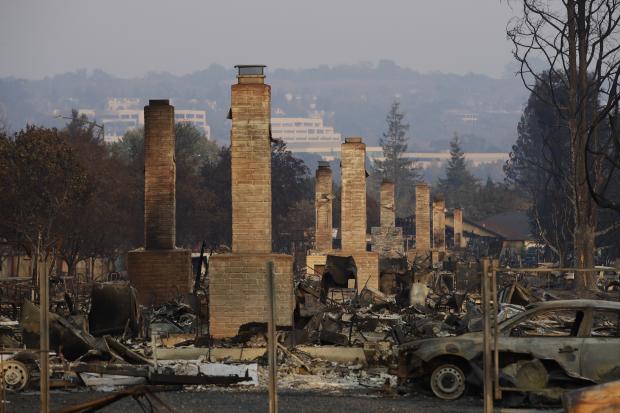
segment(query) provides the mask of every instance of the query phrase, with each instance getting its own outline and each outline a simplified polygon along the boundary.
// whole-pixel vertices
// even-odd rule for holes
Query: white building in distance
[[[106,142],[114,142],[120,140],[127,131],[144,126],[144,112],[138,99],[109,99],[106,110],[98,114],[93,109],[79,109],[79,115],[84,114],[90,119],[96,119],[98,116],[98,121],[104,125],[105,133],[104,138]],[[192,123],[198,130],[203,131],[207,139],[211,139],[211,131],[206,119],[206,110],[184,109],[175,109],[175,123]]]
[[[452,155],[447,151],[441,152],[405,152],[402,157],[415,161],[419,167],[425,168],[437,164],[441,164],[448,161]],[[468,152],[464,153],[465,159],[473,166],[478,166],[485,164],[499,162],[506,162],[509,158],[509,153],[505,152]],[[340,146],[336,147],[320,146],[307,146],[309,147],[298,148],[291,151],[300,154],[310,154],[319,155],[323,161],[332,161],[340,158]],[[366,155],[371,160],[385,160],[382,147],[378,146],[366,146]]]
[[[206,118],[206,111],[200,110],[178,109],[175,108],[175,123],[190,123],[200,130],[204,132],[207,139],[211,139],[211,132],[210,127],[207,123]]]
[[[271,117],[271,130],[273,138],[283,140],[291,152],[314,152],[313,148],[320,148],[324,151],[339,151],[341,143],[341,134],[334,131],[333,127],[324,126],[322,118],[313,118]]]

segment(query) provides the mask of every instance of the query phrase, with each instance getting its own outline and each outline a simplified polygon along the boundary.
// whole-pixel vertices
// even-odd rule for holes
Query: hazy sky
[[[150,71],[166,71],[180,75],[203,69],[213,62],[229,66],[241,63],[261,63],[271,67],[296,68],[376,61],[386,59],[423,72],[436,71],[459,73],[473,72],[500,76],[511,59],[510,45],[505,36],[505,27],[512,12],[505,1],[495,0],[153,0],[0,0],[0,76],[37,78],[82,68],[100,68],[115,75],[138,76]]]

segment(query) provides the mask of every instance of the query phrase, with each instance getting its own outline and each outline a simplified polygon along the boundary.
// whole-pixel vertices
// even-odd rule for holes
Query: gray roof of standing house
[[[477,224],[501,236],[503,239],[511,241],[523,241],[533,239],[530,229],[530,223],[526,212],[522,211],[510,211],[496,214],[481,221]]]

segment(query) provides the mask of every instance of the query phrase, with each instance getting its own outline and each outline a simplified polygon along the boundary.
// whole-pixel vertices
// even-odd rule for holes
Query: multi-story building
[[[193,125],[198,129],[203,131],[207,139],[211,139],[210,132],[210,127],[206,121],[206,111],[201,110],[197,110],[175,109],[175,123],[189,123]]]
[[[127,131],[144,126],[144,113],[141,107],[139,99],[109,99],[106,109],[98,114],[95,110],[89,109],[80,109],[79,113],[87,116],[91,119],[97,119],[104,125],[106,142],[114,142],[120,140]],[[180,123],[191,123],[198,129],[204,132],[207,139],[211,138],[211,131],[206,119],[206,111],[202,110],[186,109],[175,109],[175,122]]]
[[[319,153],[340,151],[341,139],[341,134],[334,131],[333,127],[324,126],[322,118],[303,118],[271,117],[271,130],[273,138],[283,140],[292,152],[314,152]]]
[[[111,111],[107,111],[103,113],[100,121],[104,125],[105,131],[105,142],[112,142],[120,140],[126,132],[132,129],[135,129],[144,125],[144,117],[143,110],[133,109],[119,109]]]

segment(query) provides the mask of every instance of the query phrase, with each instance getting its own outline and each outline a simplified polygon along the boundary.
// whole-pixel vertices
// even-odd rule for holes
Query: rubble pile
[[[365,390],[392,394],[403,381],[395,374],[403,365],[397,354],[415,343],[430,339],[450,339],[482,330],[481,296],[477,288],[459,289],[464,285],[471,286],[477,266],[467,265],[465,273],[458,262],[454,271],[414,267],[414,283],[392,282],[389,295],[367,286],[359,291],[338,286],[327,287],[315,274],[299,277],[295,292],[297,307],[295,327],[278,331],[278,386],[286,388],[328,391]],[[213,385],[240,385],[265,387],[267,382],[266,323],[250,323],[242,326],[235,337],[217,340],[210,338],[204,314],[204,297],[187,296],[153,307],[138,306],[135,292],[125,281],[92,285],[87,312],[77,309],[50,313],[51,378],[53,388],[73,388],[86,387],[107,390],[128,386],[151,384],[181,385],[197,392]],[[4,350],[4,387],[16,391],[36,386],[38,379],[38,349],[39,308],[28,300],[21,300],[18,318],[6,312],[0,316],[0,345]],[[514,270],[498,276],[499,323],[518,316],[530,305],[564,297],[570,293],[556,289],[558,283],[543,283],[538,279]],[[512,385],[523,384],[527,374],[545,384],[554,378],[536,360],[514,360],[501,369],[503,380]],[[524,324],[520,335],[563,335],[571,319],[543,317]],[[614,320],[600,317],[595,320],[595,334],[605,335],[616,326]],[[600,292],[608,298],[613,292]]]

